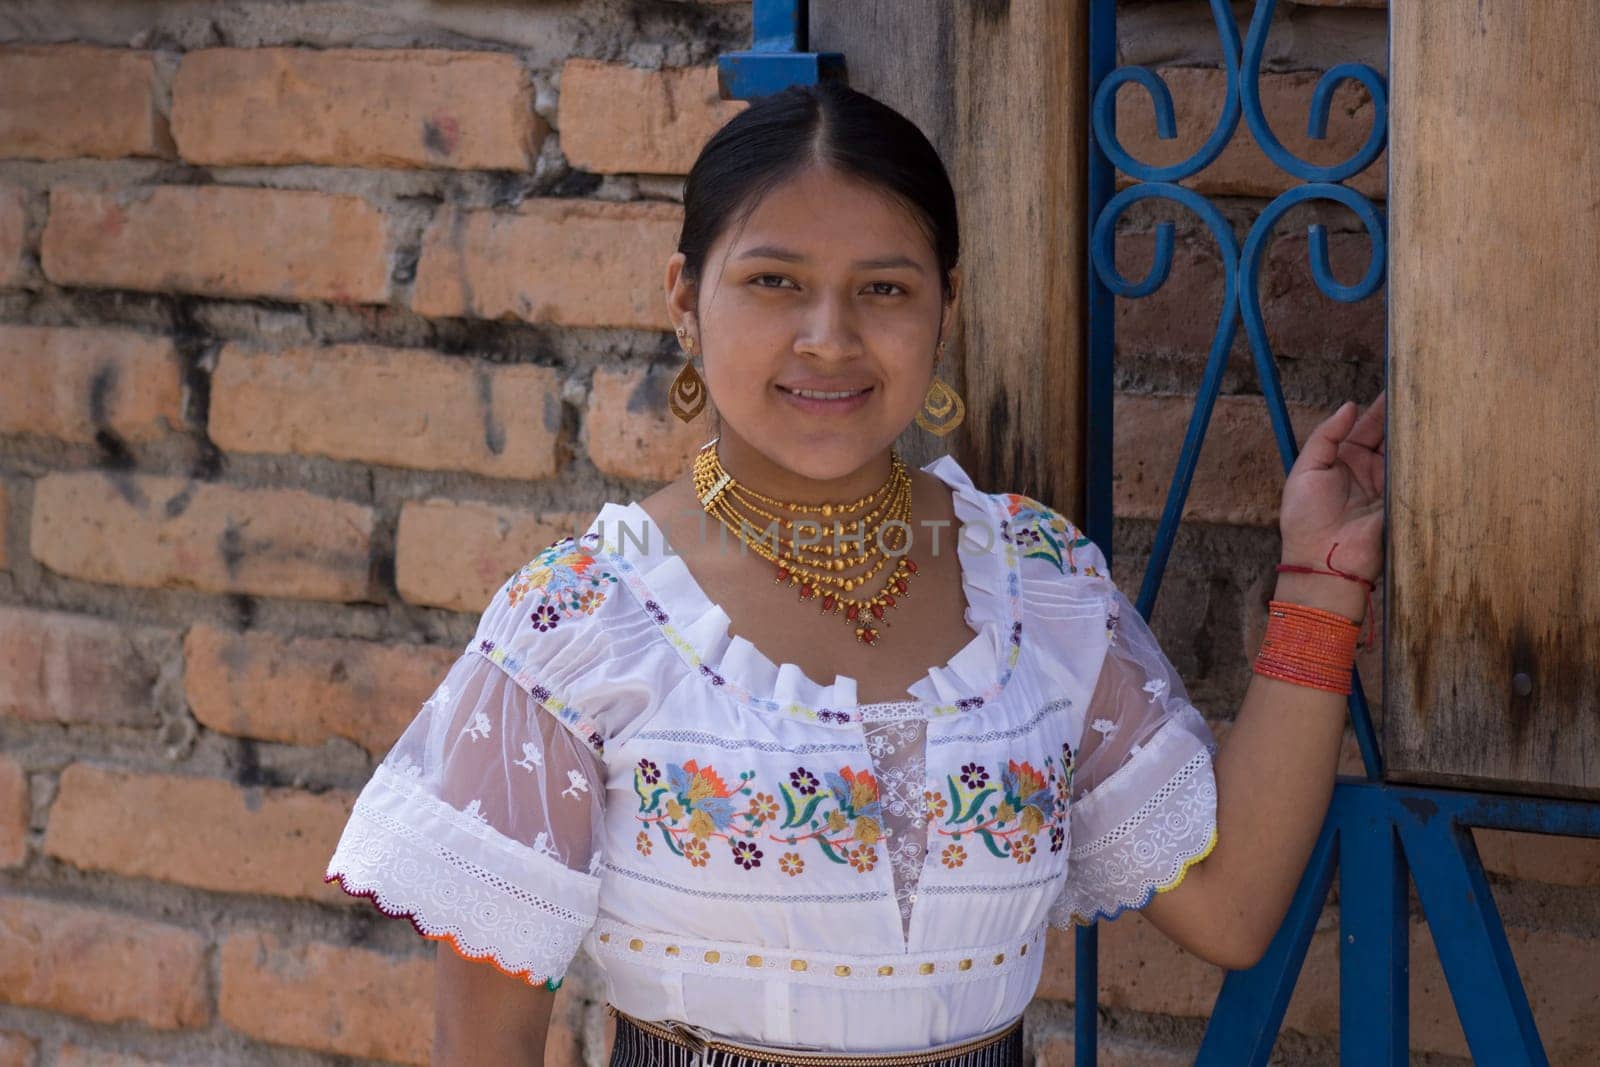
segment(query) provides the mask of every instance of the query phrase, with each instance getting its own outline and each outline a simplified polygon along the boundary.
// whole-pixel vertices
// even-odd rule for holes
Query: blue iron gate
[[[1294,206],[1315,199],[1344,205],[1361,221],[1372,245],[1368,266],[1360,281],[1347,286],[1332,276],[1324,227],[1309,226],[1310,269],[1321,292],[1342,303],[1367,298],[1384,283],[1386,222],[1372,202],[1342,182],[1366,169],[1384,149],[1387,136],[1386,84],[1381,74],[1364,64],[1340,64],[1323,73],[1313,95],[1307,130],[1312,139],[1324,138],[1334,91],[1348,80],[1363,85],[1374,103],[1374,125],[1356,154],[1333,166],[1314,165],[1286,150],[1266,122],[1260,92],[1261,63],[1277,0],[1257,0],[1244,40],[1226,0],[1210,0],[1226,74],[1226,95],[1219,122],[1201,147],[1185,161],[1159,168],[1134,159],[1116,139],[1115,97],[1131,81],[1149,93],[1161,139],[1177,136],[1170,90],[1155,72],[1138,66],[1116,67],[1116,0],[1089,0],[1089,81],[1092,103],[1087,206],[1090,219],[1087,534],[1111,554],[1112,510],[1114,298],[1143,299],[1160,289],[1169,276],[1175,242],[1172,222],[1158,223],[1153,264],[1141,280],[1123,278],[1113,262],[1116,224],[1129,207],[1143,200],[1162,199],[1194,213],[1214,238],[1225,269],[1225,292],[1207,362],[1136,604],[1147,619],[1154,606],[1231,348],[1242,320],[1286,474],[1298,452],[1258,296],[1262,265],[1278,222]],[[1337,869],[1340,879],[1340,1055],[1345,1065],[1405,1064],[1409,1045],[1409,950],[1408,877],[1414,884],[1475,1062],[1515,1067],[1548,1063],[1470,828],[1475,827],[1600,838],[1600,804],[1388,785],[1359,672],[1354,672],[1350,711],[1365,775],[1338,780],[1328,815],[1291,908],[1262,962],[1249,971],[1229,973],[1216,1003],[1196,1062],[1207,1067],[1266,1064]],[[724,97],[748,99],[794,84],[845,76],[843,55],[808,51],[805,0],[755,0],[753,49],[724,55],[718,62]],[[1176,183],[1209,166],[1233,140],[1241,117],[1266,156],[1300,183],[1273,199],[1254,221],[1241,248],[1227,219],[1209,199]],[[1096,1063],[1097,929],[1088,926],[1077,933],[1076,1063],[1083,1067]],[[1118,193],[1114,189],[1118,169],[1136,182]]]

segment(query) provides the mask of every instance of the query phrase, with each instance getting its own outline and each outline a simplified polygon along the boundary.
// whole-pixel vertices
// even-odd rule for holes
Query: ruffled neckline
[[[920,468],[950,486],[957,520],[973,526],[979,542],[957,536],[958,530],[941,531],[941,536],[955,537],[966,603],[964,619],[976,634],[942,666],[936,666],[907,688],[905,699],[858,704],[856,678],[838,674],[826,685],[807,677],[795,663],[775,663],[744,637],[727,633],[731,617],[706,594],[679,555],[664,551],[665,539],[647,511],[635,501],[605,503],[584,536],[585,543],[606,556],[683,661],[710,686],[756,710],[792,715],[828,724],[925,717],[969,711],[997,700],[1014,670],[1020,654],[1020,576],[1007,513],[995,497],[978,490],[959,463],[947,454]]]

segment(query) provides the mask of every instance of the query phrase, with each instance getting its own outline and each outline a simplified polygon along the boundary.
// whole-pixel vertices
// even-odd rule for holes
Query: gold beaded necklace
[[[721,464],[714,439],[700,449],[693,462],[693,488],[704,510],[775,567],[774,581],[796,587],[801,601],[818,600],[822,614],[840,615],[853,626],[857,640],[871,647],[880,642],[888,611],[909,593],[909,582],[919,568],[905,553],[910,535],[911,479],[903,461],[892,451],[890,478],[875,491],[848,503],[800,504],[768,497],[735,481]],[[866,597],[852,595],[881,573],[893,559],[897,562],[878,592]],[[796,544],[795,527],[814,527],[820,540],[812,544]],[[858,553],[842,551],[840,542],[857,544]],[[862,567],[866,570],[846,577],[844,573]]]

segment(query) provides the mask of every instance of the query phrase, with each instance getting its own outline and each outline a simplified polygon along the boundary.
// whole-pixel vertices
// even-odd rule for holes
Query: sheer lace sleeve
[[[1209,854],[1216,837],[1216,790],[1211,760],[1216,742],[1198,710],[1190,702],[1184,685],[1133,602],[1107,580],[1107,651],[1089,704],[1072,776],[1070,814],[1071,845],[1066,885],[1050,916],[1057,925],[1093,922],[1148,903],[1156,893],[1177,887],[1189,867]]]
[[[598,704],[603,704],[607,657],[603,611],[576,612],[526,639],[528,567],[504,585],[482,617],[473,643],[456,660],[362,790],[326,873],[349,893],[369,897],[384,914],[407,917],[424,936],[447,941],[465,958],[490,961],[506,974],[555,988],[597,915],[604,778]],[[584,604],[592,609],[605,606],[596,598]]]

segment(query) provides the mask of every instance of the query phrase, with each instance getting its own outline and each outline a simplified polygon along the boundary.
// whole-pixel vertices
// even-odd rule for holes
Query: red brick
[[[1099,987],[1102,1007],[1125,1008],[1143,1012],[1187,1016],[1208,1016],[1225,971],[1182,950],[1135,911],[1116,921],[1099,923],[1100,939]],[[1048,934],[1047,954],[1037,995],[1047,999],[1075,1001],[1073,936],[1064,930],[1052,929]]]
[[[417,1064],[428,1063],[433,1028],[433,967],[426,957],[395,958],[371,951],[318,942],[290,945],[272,933],[262,931],[233,934],[222,944],[219,1010],[224,1022],[235,1031],[269,1042],[337,1054]]]
[[[1096,1045],[1096,1067],[1192,1067],[1195,1061],[1195,1050],[1168,1048],[1106,1035],[1100,1037]],[[1039,1047],[1035,1059],[1035,1067],[1073,1067],[1075,1060],[1075,1044],[1069,1032],[1045,1040]]]
[[[327,301],[338,304],[379,303],[389,299],[388,240],[383,212],[360,197],[308,191],[212,186],[163,186],[138,188],[116,193],[60,185],[51,190],[49,217],[42,240],[41,259],[45,275],[56,284],[154,291],[173,291],[215,296]]]
[[[1477,828],[1472,831],[1484,865],[1489,870],[1511,878],[1572,886],[1589,887],[1600,886],[1600,840],[1492,830]]]
[[[190,630],[184,643],[185,695],[196,718],[208,728],[239,736],[310,746],[341,736],[379,755],[390,748],[459,654],[457,650],[418,646],[390,646],[368,641],[284,636],[265,632],[236,633],[199,623]]]
[[[1124,86],[1118,94],[1116,123],[1121,144],[1134,158],[1151,166],[1168,166],[1190,158],[1216,127],[1226,98],[1226,74],[1214,68],[1157,68],[1169,87],[1173,100],[1177,137],[1169,142],[1158,139],[1150,97],[1140,86]],[[1313,141],[1305,133],[1311,98],[1321,72],[1264,73],[1260,78],[1262,109],[1274,136],[1298,157],[1318,166],[1333,165],[1353,156],[1368,136],[1375,110],[1364,88],[1345,82],[1334,95],[1325,140]],[[1242,116],[1234,138],[1213,163],[1181,184],[1211,195],[1275,196],[1300,182],[1268,159],[1255,142]],[[1386,153],[1382,153],[1366,169],[1345,183],[1369,199],[1386,197]],[[1128,185],[1133,180],[1119,174],[1119,184]]]
[[[651,70],[585,59],[569,59],[561,74],[559,122],[562,150],[574,167],[590,172],[687,174],[704,144],[717,129],[745,108],[745,102],[721,100],[715,66]]]
[[[593,464],[603,472],[617,477],[656,482],[670,481],[688,470],[693,455],[713,434],[708,410],[686,424],[670,413],[666,401],[671,381],[679,366],[675,364],[649,371],[639,368],[595,370],[585,428],[587,450]]]
[[[0,289],[20,286],[28,277],[23,258],[27,248],[26,215],[23,191],[13,188],[0,188]]]
[[[305,599],[356,601],[370,598],[370,544],[374,520],[372,509],[298,490],[247,489],[170,477],[85,472],[48,474],[36,484],[30,538],[34,557],[55,572],[84,580],[138,587],[170,587]]]
[[[106,430],[129,443],[156,439],[182,425],[181,364],[172,340],[125,330],[0,326],[0,364],[6,367],[6,388],[0,392],[0,433],[38,435],[91,444],[98,433]]]
[[[48,160],[88,157],[111,159],[127,156],[171,156],[170,138],[158,106],[156,70],[152,53],[76,45],[0,47],[0,83],[8,87],[0,97],[0,156]]]
[[[1221,396],[1216,401],[1182,515],[1184,520],[1232,525],[1276,526],[1284,476],[1265,402],[1261,397]],[[1114,512],[1118,517],[1158,519],[1162,513],[1194,405],[1192,396],[1154,396],[1118,393],[1114,403],[1116,445],[1113,478]],[[1288,415],[1301,445],[1314,427],[1331,413],[1290,403]]]
[[[1104,1009],[1196,1017],[1209,1016],[1223,973],[1181,950],[1139,915],[1129,915],[1115,922],[1101,924],[1100,1005]],[[1552,1063],[1593,1063],[1600,1054],[1600,985],[1571,978],[1591,973],[1598,946],[1595,941],[1556,931],[1510,927],[1506,934]],[[1460,1056],[1469,1054],[1426,922],[1415,920],[1410,935],[1411,1049]],[[1320,921],[1285,1016],[1284,1028],[1310,1034],[1335,1035],[1339,1024],[1338,922],[1332,911]],[[1053,931],[1038,995],[1051,999],[1073,1000],[1072,937],[1061,931]]]
[[[146,657],[151,653],[139,647],[157,638],[157,631],[87,616],[6,606],[0,608],[0,715],[27,721],[77,723],[105,726],[151,726],[157,721],[154,692],[161,673],[161,664]]]
[[[0,1032],[0,1067],[34,1067],[37,1047],[32,1039],[21,1033],[7,1032]]]
[[[1311,274],[1306,234],[1284,228],[1270,246],[1261,270],[1260,309],[1273,353],[1281,359],[1318,359],[1370,363],[1381,361],[1385,348],[1385,310],[1382,291],[1356,303],[1340,303],[1321,293]],[[1180,359],[1198,374],[1208,355],[1223,304],[1225,271],[1210,237],[1195,235],[1177,240],[1168,281],[1148,297],[1115,301],[1116,337],[1119,360],[1155,356]],[[1361,279],[1367,268],[1372,246],[1363,233],[1335,233],[1328,236],[1330,267],[1336,279],[1353,284]],[[1149,232],[1118,236],[1116,261],[1119,271],[1130,280],[1144,278],[1152,261],[1155,241]],[[1241,324],[1235,345],[1242,353],[1246,334]]]
[[[585,532],[593,515],[580,512],[534,512],[473,502],[433,499],[405,502],[400,514],[396,544],[396,580],[399,593],[405,601],[463,612],[481,612],[505,580],[540,551],[561,538]]]
[[[403,49],[366,50],[340,49],[247,48],[201,50],[184,56],[173,86],[173,133],[182,157],[201,164],[322,164],[347,167],[400,167],[528,170],[537,156],[549,128],[535,112],[532,85],[525,68],[514,56],[498,53]]]
[[[187,929],[110,911],[12,896],[0,898],[0,1001],[62,1013],[102,1023],[132,1022],[160,1030],[193,1029],[209,1024],[205,939]]]
[[[27,858],[30,797],[26,773],[23,766],[10,757],[0,754],[0,868],[21,866]]]
[[[556,473],[561,411],[559,374],[554,368],[524,364],[504,365],[428,352],[350,345],[256,353],[237,345],[225,347],[213,376],[208,430],[213,441],[230,452],[299,453],[423,470],[460,470],[488,476],[523,480],[545,478]]]
[[[219,779],[128,773],[75,762],[62,772],[57,796],[50,811],[43,846],[44,853],[77,867],[227,892],[256,893],[334,902],[347,897],[321,879],[355,798],[335,791],[316,796],[294,789],[243,788]]]
[[[663,283],[665,262],[676,249],[682,211],[677,205],[661,203],[616,203],[566,199],[528,200],[513,212],[443,208],[426,232],[412,308],[422,315],[510,319],[570,326],[669,329]]]

